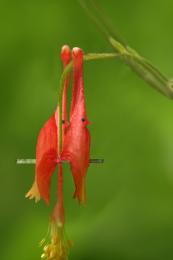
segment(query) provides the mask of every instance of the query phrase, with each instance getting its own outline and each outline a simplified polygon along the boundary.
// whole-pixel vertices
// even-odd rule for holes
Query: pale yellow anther
[[[41,256],[41,259],[46,259],[47,255],[46,257],[46,254],[43,253]]]
[[[50,245],[46,245],[46,247],[45,245],[43,249],[45,253],[49,253],[51,249],[51,246]]]
[[[39,246],[43,246],[43,245],[45,242],[46,241],[45,238],[43,239],[39,242]]]
[[[70,246],[69,240],[66,240],[65,237],[64,230],[64,226],[62,225],[59,226],[59,225],[58,221],[52,220],[50,226],[49,233],[50,231],[50,244],[46,244],[43,249],[44,252],[41,257],[43,258],[41,259],[52,260],[67,260],[68,258],[68,254]],[[43,242],[45,242],[44,239]]]
[[[52,237],[51,242],[53,245],[56,245],[58,241],[58,240],[57,236],[53,236],[55,237]]]
[[[57,253],[56,249],[52,249],[50,253],[50,259],[54,258],[55,257]]]

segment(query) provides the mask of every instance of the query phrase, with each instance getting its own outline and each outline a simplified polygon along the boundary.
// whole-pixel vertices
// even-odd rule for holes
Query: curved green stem
[[[58,134],[59,138],[58,147],[59,155],[61,154],[62,146],[62,101],[63,93],[64,83],[67,77],[72,70],[73,68],[73,62],[71,61],[65,68],[62,74],[60,79],[59,92],[58,99],[59,113],[59,117]],[[113,53],[92,53],[84,55],[84,61],[89,61],[94,60],[105,59],[114,58],[120,56],[119,54]]]
[[[127,64],[136,74],[151,86],[157,90],[164,95],[173,100],[173,80],[168,78],[162,73],[145,58],[127,45],[119,36],[115,30],[112,26],[108,18],[104,13],[99,4],[97,0],[78,0],[80,4],[87,13],[92,19],[95,23],[99,29],[104,35],[109,43],[121,57],[121,60]]]

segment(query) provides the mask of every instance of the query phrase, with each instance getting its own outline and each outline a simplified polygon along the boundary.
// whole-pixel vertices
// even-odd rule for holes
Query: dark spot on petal
[[[62,124],[66,123],[65,122],[65,120],[62,120]]]
[[[80,119],[83,121],[81,122],[85,122],[85,118]]]

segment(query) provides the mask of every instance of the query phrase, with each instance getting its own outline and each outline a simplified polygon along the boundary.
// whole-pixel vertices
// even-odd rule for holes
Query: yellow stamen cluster
[[[52,220],[50,226],[50,230],[51,242],[45,245],[44,246],[43,251],[44,251],[42,255],[41,256],[42,259],[49,260],[68,260],[68,255],[69,249],[71,246],[71,242],[65,238],[64,229],[64,227],[61,222],[55,222],[55,220]],[[42,246],[44,244],[45,240],[42,241],[44,242],[41,242]]]

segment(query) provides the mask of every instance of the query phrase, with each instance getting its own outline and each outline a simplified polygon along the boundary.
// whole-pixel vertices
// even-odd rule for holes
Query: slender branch
[[[78,1],[87,14],[90,18],[95,24],[99,30],[102,34],[105,39],[108,40],[108,35],[109,37],[108,33],[102,25],[97,17],[94,13],[90,11],[90,8],[88,8],[86,1],[82,0],[78,0]]]
[[[59,114],[59,127],[58,125],[59,136],[58,149],[60,155],[62,148],[62,103],[63,91],[64,83],[67,77],[72,70],[73,68],[73,62],[71,61],[65,68],[62,74],[60,79],[59,92],[58,98]],[[84,55],[84,61],[89,61],[93,60],[106,59],[118,57],[121,55],[114,53],[91,53],[89,54]]]
[[[151,86],[163,94],[173,100],[173,80],[169,79],[159,71],[156,67],[151,64],[151,62],[146,59],[134,50],[124,43],[110,23],[109,20],[101,9],[96,0],[78,0],[83,8],[92,19],[93,21],[97,21],[97,25],[102,32],[104,32],[104,36],[106,36],[109,43],[116,51],[116,52],[120,54],[121,59],[139,76],[146,82]]]
[[[109,18],[105,13],[104,11],[99,4],[97,0],[87,0],[88,4],[90,4],[93,11],[94,11],[97,18],[101,25],[104,29],[106,32],[106,34],[113,37],[124,46],[128,46],[127,45],[125,42],[114,27],[113,26]],[[78,1],[83,1],[87,2],[84,0],[80,0]],[[88,10],[91,11],[91,9]]]

